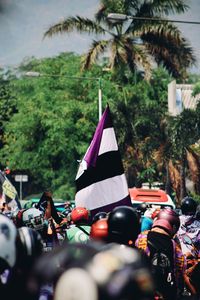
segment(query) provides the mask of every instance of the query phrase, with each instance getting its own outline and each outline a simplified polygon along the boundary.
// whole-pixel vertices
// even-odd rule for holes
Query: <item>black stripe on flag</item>
[[[124,171],[119,151],[110,151],[98,156],[95,168],[91,167],[84,171],[84,173],[76,180],[76,184],[77,192],[86,187],[87,187],[92,184],[103,180],[111,178],[115,176],[121,175],[125,172]]]

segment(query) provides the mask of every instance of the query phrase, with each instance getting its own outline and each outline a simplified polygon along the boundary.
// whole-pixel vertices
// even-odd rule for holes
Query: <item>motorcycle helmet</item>
[[[22,216],[23,225],[28,227],[33,228],[39,231],[41,231],[43,230],[45,226],[44,213],[38,209],[33,207],[34,208],[25,209],[27,210],[23,211]]]
[[[197,206],[197,202],[191,197],[190,197],[186,196],[188,197],[183,198],[181,202],[181,208],[182,214],[187,215],[194,215],[196,211]]]
[[[55,285],[55,295],[54,293],[55,300],[66,300],[70,299],[79,300],[77,299],[94,300],[110,299],[117,300],[126,300],[134,298],[139,300],[146,299],[153,299],[154,285],[150,267],[147,262],[138,250],[123,245],[109,244],[92,256],[90,258],[83,266],[72,266],[64,271],[58,279]]]
[[[101,218],[92,224],[90,234],[90,238],[94,240],[107,241],[108,235],[108,227],[107,218]]]
[[[77,207],[73,209],[71,213],[71,221],[76,224],[79,223],[83,223],[81,222],[87,223],[89,220],[89,211],[84,207]]]
[[[140,231],[140,228],[139,219],[137,214],[132,207],[124,206],[118,206],[113,209],[109,214],[108,219],[108,238],[110,242],[114,242],[122,244],[134,244],[135,241]]]
[[[0,273],[6,269],[7,268],[11,268],[15,265],[16,261],[16,242],[17,230],[13,222],[7,217],[1,214],[0,215]]]
[[[173,236],[178,230],[180,225],[180,221],[179,216],[173,209],[169,208],[163,208],[165,209],[161,209],[159,213],[157,215],[156,219],[153,224],[153,227],[155,227],[155,222],[159,220],[167,220],[171,227],[171,232]],[[158,224],[157,222],[156,224]]]
[[[43,248],[43,244],[42,239],[40,233],[36,230],[32,228],[23,226],[25,227],[23,227],[19,228],[17,234],[17,244],[16,242],[17,248],[17,255],[18,259],[17,260],[18,264],[22,267],[26,267],[26,268],[34,262],[36,258],[38,258],[42,253]]]
[[[77,267],[75,268],[71,268],[63,273],[56,284],[55,291],[54,299],[57,300],[68,300],[72,299],[77,300],[81,299],[84,300],[99,300],[97,286],[95,282],[88,272],[85,270]]]
[[[149,207],[149,205],[144,202],[144,203],[139,204],[136,209],[137,213],[142,216]]]
[[[92,224],[99,220],[103,218],[103,219],[106,218],[107,218],[107,213],[102,211],[101,211],[97,213],[96,213],[93,218],[92,220]]]
[[[164,230],[165,231],[171,236],[171,233],[173,236],[172,231],[173,233],[173,228],[170,223],[170,222],[165,219],[156,219],[153,223],[152,228],[158,227]]]

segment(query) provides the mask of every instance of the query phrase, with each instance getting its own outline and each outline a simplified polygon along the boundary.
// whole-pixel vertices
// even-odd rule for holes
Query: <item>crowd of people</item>
[[[150,207],[145,204],[138,205],[137,209],[127,206],[119,206],[108,212],[100,211],[94,215],[84,207],[71,207],[70,202],[66,203],[65,210],[61,213],[56,212],[51,192],[44,192],[39,203],[34,207],[12,211],[2,206],[0,214],[0,288],[1,298],[8,300],[14,297],[21,300],[145,300],[162,299],[166,300],[179,299],[200,299],[200,206],[193,198],[187,197],[182,200],[180,213],[169,207]]]

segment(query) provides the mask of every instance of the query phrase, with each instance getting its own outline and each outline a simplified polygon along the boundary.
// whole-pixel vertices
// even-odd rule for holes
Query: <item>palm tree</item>
[[[127,66],[131,73],[141,69],[148,78],[152,68],[155,64],[162,65],[176,78],[183,76],[187,68],[196,62],[192,49],[176,26],[167,21],[163,21],[164,18],[173,13],[182,13],[188,9],[184,0],[161,0],[157,1],[117,0],[101,0],[101,6],[97,12],[93,20],[79,16],[69,17],[62,21],[52,26],[45,32],[44,37],[51,37],[57,34],[70,33],[76,30],[81,33],[87,33],[95,35],[105,36],[105,39],[97,39],[93,41],[91,46],[84,58],[82,68],[87,70],[92,64],[96,63],[101,56],[106,53],[109,57],[108,66],[110,69],[117,70],[127,71]],[[110,12],[130,14],[137,17],[152,17],[162,19],[157,21],[145,20],[133,20],[126,24],[119,22],[112,22],[107,19],[107,16]]]

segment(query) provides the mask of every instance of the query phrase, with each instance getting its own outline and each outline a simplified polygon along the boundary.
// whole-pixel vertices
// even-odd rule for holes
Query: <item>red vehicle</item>
[[[175,209],[175,205],[170,196],[164,191],[160,189],[151,189],[141,188],[137,188],[133,187],[135,188],[129,188],[129,191],[132,203],[134,207],[135,207],[144,202],[148,204],[160,206],[160,207],[167,206],[172,208]]]

